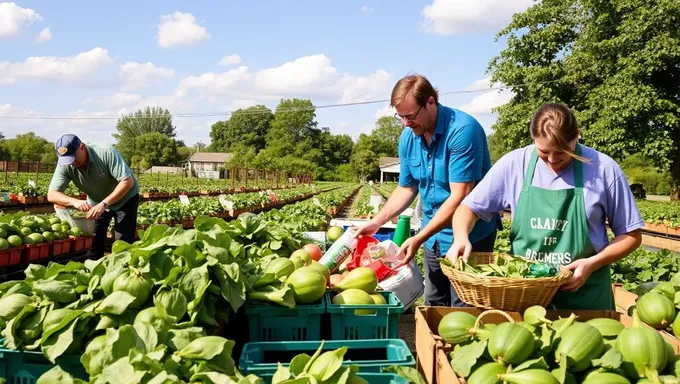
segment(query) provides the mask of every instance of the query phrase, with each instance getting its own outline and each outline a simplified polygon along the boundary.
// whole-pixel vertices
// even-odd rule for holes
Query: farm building
[[[386,181],[397,181],[400,171],[400,161],[398,157],[379,157],[380,179],[381,184]]]
[[[220,174],[224,167],[226,162],[230,161],[233,157],[233,153],[209,152],[197,152],[188,160],[187,165],[193,174],[199,177],[214,178],[220,178]]]

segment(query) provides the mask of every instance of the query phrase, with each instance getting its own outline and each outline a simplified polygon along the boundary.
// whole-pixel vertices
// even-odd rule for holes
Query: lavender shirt
[[[610,157],[591,148],[582,145],[582,156],[590,160],[590,163],[583,163],[584,192],[588,231],[592,245],[598,253],[609,244],[606,228],[607,219],[613,232],[617,236],[644,227],[644,222],[638,209],[626,178],[618,164]],[[493,214],[509,208],[513,217],[523,184],[523,182],[534,145],[529,145],[506,154],[493,166],[483,179],[462,202],[483,220],[488,221],[492,218]],[[536,165],[532,185],[541,188],[552,190],[574,188],[574,160],[557,175],[539,158]]]

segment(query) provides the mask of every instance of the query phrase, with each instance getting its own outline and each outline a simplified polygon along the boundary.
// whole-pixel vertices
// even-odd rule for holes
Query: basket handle
[[[510,315],[503,311],[493,309],[495,310],[488,310],[481,313],[477,318],[475,322],[474,329],[478,329],[482,318],[487,315],[490,314],[498,314],[504,316],[509,322],[514,323],[514,320]]]

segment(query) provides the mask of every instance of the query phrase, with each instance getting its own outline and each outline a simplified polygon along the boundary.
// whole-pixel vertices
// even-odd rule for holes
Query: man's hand
[[[358,238],[364,236],[370,236],[374,234],[379,230],[381,225],[371,220],[365,224],[358,226],[353,226],[352,229],[354,232],[353,237]]]
[[[92,208],[92,207],[87,200],[78,200],[72,204],[74,208],[75,208],[79,211],[84,212],[89,212]]]
[[[396,268],[409,264],[414,257],[417,253],[424,240],[417,235],[405,240],[400,249],[397,256],[403,256],[402,260]]]
[[[454,264],[455,264],[460,256],[462,256],[463,261],[468,262],[472,249],[472,245],[468,238],[460,239],[456,236],[452,245],[449,249],[446,256],[447,259]]]
[[[570,292],[574,292],[581,288],[593,271],[591,261],[589,258],[579,259],[565,266],[566,269],[574,271],[569,281],[561,287],[561,291],[562,290]]]
[[[95,220],[97,219],[104,213],[105,209],[104,205],[100,203],[96,205],[89,210],[86,218],[89,220]]]

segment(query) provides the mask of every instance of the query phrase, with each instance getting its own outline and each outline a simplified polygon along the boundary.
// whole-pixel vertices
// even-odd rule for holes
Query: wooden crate
[[[441,320],[446,314],[457,311],[464,311],[477,316],[485,310],[474,308],[429,307],[420,306],[416,308],[416,347],[418,367],[428,384],[460,384],[461,382],[451,367],[449,360],[449,356],[453,348],[439,337],[437,330]],[[609,318],[618,320],[628,328],[632,323],[632,319],[627,314],[615,311],[602,311],[598,310],[586,311],[556,311],[548,310],[546,317],[551,320],[555,320],[561,317],[567,319],[573,312],[579,321],[585,321],[595,318]],[[676,354],[680,354],[680,341],[672,335],[664,331],[658,331],[662,336],[673,348]],[[484,322],[497,324],[508,321],[505,317],[495,314],[490,314],[484,317]],[[517,312],[507,312],[516,321],[522,321],[522,315]]]

